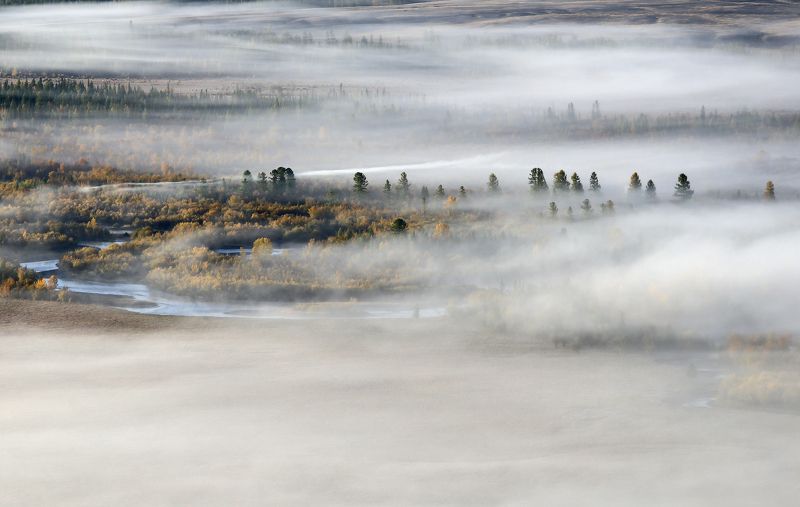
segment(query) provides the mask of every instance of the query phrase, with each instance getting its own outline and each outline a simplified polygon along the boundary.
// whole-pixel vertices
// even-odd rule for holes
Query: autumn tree
[[[263,237],[257,239],[253,242],[252,249],[252,255],[255,257],[267,257],[272,255],[273,251],[273,246],[272,241],[268,238]]]
[[[634,172],[631,176],[629,181],[628,192],[638,192],[642,189],[642,184],[638,172]]]
[[[560,170],[554,174],[553,183],[553,192],[565,192],[569,190],[570,185],[568,181],[567,176],[564,170]]]
[[[770,180],[771,181],[767,181],[766,186],[764,192],[764,199],[765,199],[769,201],[774,201],[775,199],[775,192],[774,183]]]

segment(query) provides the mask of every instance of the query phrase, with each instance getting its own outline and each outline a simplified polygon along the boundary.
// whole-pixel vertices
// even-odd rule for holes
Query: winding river
[[[114,307],[133,312],[156,315],[226,317],[276,319],[358,318],[362,319],[381,318],[432,318],[447,315],[447,308],[439,306],[421,306],[407,301],[299,303],[251,302],[201,302],[152,290],[146,284],[119,282],[104,282],[65,277],[58,277],[58,288],[77,293],[101,296],[114,296],[126,299],[130,304],[115,304]],[[19,263],[24,267],[45,275],[58,274],[58,258]],[[216,252],[225,255],[251,255],[252,248],[218,248]],[[272,255],[290,255],[302,247],[289,246],[273,249]],[[102,249],[125,240],[103,242],[85,242],[80,245]]]

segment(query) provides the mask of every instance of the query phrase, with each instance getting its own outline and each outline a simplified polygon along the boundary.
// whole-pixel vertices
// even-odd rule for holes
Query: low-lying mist
[[[508,166],[551,165],[600,169],[624,165],[626,171],[648,165],[672,171],[703,169],[714,166],[724,169],[765,149],[770,153],[796,141],[800,96],[793,84],[800,79],[794,25],[760,17],[742,17],[730,26],[710,15],[698,24],[625,24],[624,16],[601,21],[595,12],[592,24],[553,24],[541,19],[485,24],[475,16],[508,6],[471,3],[460,7],[428,5],[338,8],[318,8],[308,4],[266,2],[242,5],[148,3],[10,8],[0,21],[3,77],[12,79],[51,75],[104,79],[184,93],[234,94],[237,89],[266,94],[313,90],[314,99],[301,107],[219,115],[186,111],[166,118],[156,110],[141,114],[110,112],[81,119],[5,117],[2,155],[75,160],[152,170],[162,163],[224,175],[262,167],[293,166],[298,172],[444,163],[462,178],[483,179],[486,172]],[[776,37],[782,44],[767,44],[764,38],[733,37],[754,31]],[[591,149],[586,158],[573,156]],[[629,146],[639,147],[630,157]]]

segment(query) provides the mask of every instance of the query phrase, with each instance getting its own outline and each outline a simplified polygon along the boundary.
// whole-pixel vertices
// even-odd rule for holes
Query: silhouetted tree
[[[397,192],[406,197],[410,194],[410,184],[408,180],[406,172],[401,172],[400,177],[397,183],[396,188]]]
[[[263,193],[266,193],[268,190],[268,177],[266,172],[262,171],[258,175],[259,190]]]
[[[443,199],[445,196],[445,191],[442,185],[440,183],[437,188],[435,192],[435,196],[438,198]]]
[[[641,190],[642,184],[639,176],[637,172],[634,172],[630,178],[628,190],[630,192],[638,192]]]
[[[460,186],[459,191],[459,195],[461,198],[465,198],[467,195],[467,191],[464,186]]]
[[[247,197],[251,195],[252,191],[252,174],[250,170],[246,170],[243,172],[242,185],[242,194]]]
[[[656,187],[652,179],[649,179],[646,185],[646,190],[645,188],[646,195],[649,199],[654,200],[656,199]]]
[[[420,197],[422,201],[423,205],[423,214],[426,210],[427,202],[429,198],[429,191],[427,187],[428,186],[422,186],[420,193]]]
[[[691,198],[694,192],[691,188],[690,183],[687,176],[683,173],[681,173],[678,178],[675,188],[674,196],[684,200]]]
[[[388,197],[389,196],[391,195],[391,191],[392,187],[390,181],[387,179],[385,182],[383,189],[384,194]]]
[[[548,207],[551,217],[556,217],[558,210],[557,204],[554,202],[550,202]]]
[[[296,179],[293,170],[290,168],[285,168],[284,175],[287,188],[292,189],[294,188],[296,183]]]
[[[368,182],[366,176],[361,172],[355,172],[353,179],[354,182],[353,187],[353,191],[356,193],[363,193],[367,192]]]
[[[590,215],[592,212],[592,206],[589,199],[585,199],[582,201],[581,208],[583,210],[584,215]]]
[[[531,191],[536,192],[542,192],[548,190],[548,185],[542,169],[540,168],[533,168],[530,172],[528,180]]]
[[[597,175],[596,172],[592,172],[590,176],[590,190],[594,192],[599,192],[601,189],[601,185],[599,184],[599,180]]]
[[[567,179],[567,176],[564,170],[560,170],[554,174],[553,185],[553,192],[564,192],[569,190],[569,183]]]
[[[500,187],[498,179],[494,173],[490,173],[487,185],[489,191],[495,193],[500,191]]]
[[[775,200],[775,190],[774,183],[770,180],[771,181],[767,181],[766,186],[764,192],[764,198],[767,200],[771,201]]]
[[[571,177],[571,190],[576,193],[583,193],[584,189],[579,177],[575,171]]]

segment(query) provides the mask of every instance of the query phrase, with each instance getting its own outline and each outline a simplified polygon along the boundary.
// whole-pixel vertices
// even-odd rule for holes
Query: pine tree
[[[252,174],[250,170],[246,170],[243,172],[242,185],[242,194],[246,197],[250,196],[252,192]]]
[[[571,190],[576,193],[583,193],[584,189],[579,177],[576,172],[571,177]]]
[[[583,210],[584,215],[590,215],[592,212],[592,206],[589,199],[585,199],[582,201],[581,208]]]
[[[387,179],[385,182],[383,189],[384,194],[388,197],[389,196],[391,195],[391,184],[389,180]]]
[[[443,199],[445,196],[445,191],[442,185],[440,183],[437,188],[435,192],[435,196],[438,198]]]
[[[291,189],[295,187],[296,181],[294,173],[292,169],[290,168],[285,168],[284,172],[286,185],[289,189]]]
[[[597,176],[596,172],[592,172],[590,176],[590,190],[594,192],[599,192],[601,189],[601,185],[599,184],[599,180]]]
[[[410,184],[408,180],[406,172],[401,172],[400,177],[396,186],[397,192],[404,196],[408,196],[410,192]]]
[[[500,187],[498,179],[494,173],[491,173],[489,176],[487,186],[489,191],[493,193],[496,193],[500,191]]]
[[[652,179],[649,179],[646,185],[646,190],[645,188],[646,195],[649,199],[654,200],[656,199],[656,187]]]
[[[629,186],[628,188],[629,192],[638,192],[641,190],[642,184],[639,176],[637,172],[635,172],[630,176]]]
[[[551,217],[556,217],[558,210],[557,204],[554,202],[550,202],[548,207]]]
[[[429,196],[429,191],[427,187],[428,186],[422,186],[420,193],[420,197],[422,201],[423,205],[423,214],[426,210],[427,203]]]
[[[567,176],[564,170],[560,170],[554,174],[553,185],[553,191],[556,192],[568,191],[570,186],[568,181]]]
[[[259,189],[262,193],[266,193],[268,189],[268,184],[267,173],[263,171],[258,174]]]
[[[464,186],[460,186],[459,191],[459,195],[462,199],[467,197],[467,191]]]
[[[775,192],[774,183],[770,180],[771,181],[767,181],[764,193],[764,198],[769,201],[774,201],[775,199]]]
[[[678,178],[675,188],[674,196],[684,200],[691,198],[694,192],[691,188],[690,183],[687,176],[683,173],[681,173]]]
[[[367,193],[368,182],[366,176],[361,172],[355,172],[353,179],[354,182],[353,187],[353,191],[358,194]]]
[[[532,168],[528,178],[531,191],[536,192],[542,192],[548,190],[548,185],[542,169],[540,168]]]

